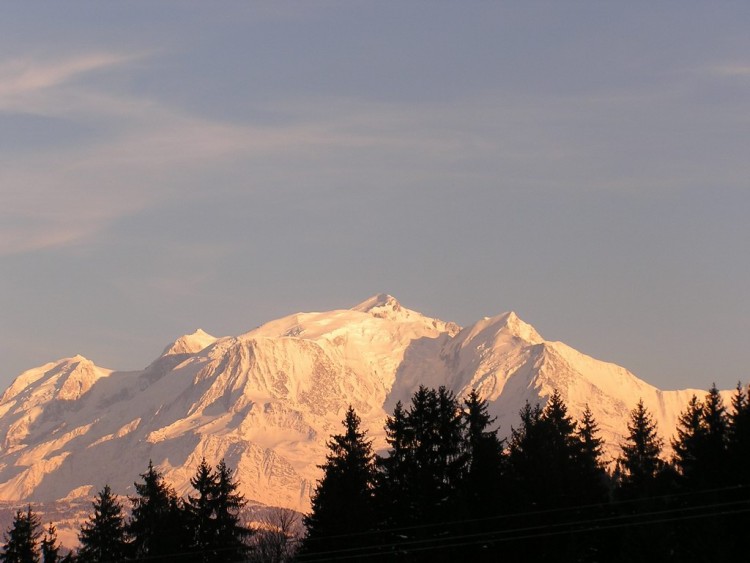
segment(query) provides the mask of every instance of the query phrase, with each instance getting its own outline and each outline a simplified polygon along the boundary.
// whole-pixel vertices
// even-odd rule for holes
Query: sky
[[[199,327],[216,336],[235,335],[292,312],[350,308],[375,293],[391,293],[407,308],[464,325],[511,309],[549,340],[560,340],[596,358],[620,364],[661,388],[731,388],[750,379],[746,358],[750,331],[750,4],[746,2],[429,2],[425,1],[185,2],[68,2],[8,2],[0,20],[0,388],[24,370],[79,353],[101,366],[120,370],[143,369],[172,340]]]

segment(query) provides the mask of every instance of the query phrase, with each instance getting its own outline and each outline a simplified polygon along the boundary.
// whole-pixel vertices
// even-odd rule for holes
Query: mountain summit
[[[489,401],[490,413],[498,418],[502,433],[508,435],[524,402],[543,402],[557,388],[575,417],[589,404],[612,454],[624,434],[628,411],[642,398],[662,429],[670,432],[693,391],[661,391],[639,379],[622,367],[596,360],[558,342],[548,342],[513,312],[485,318],[465,328],[406,309],[391,295],[378,294],[349,309],[289,315],[240,335],[216,338],[200,330],[181,337],[165,348],[163,354],[142,371],[119,372],[101,368],[81,356],[52,362],[20,374],[0,399],[0,500],[47,501],[92,495],[106,483],[120,494],[132,493],[133,480],[152,459],[181,494],[189,490],[189,479],[202,458],[213,464],[223,457],[236,470],[247,498],[263,503],[306,510],[326,452],[326,440],[336,431],[349,404],[357,410],[377,447],[384,447],[383,422],[398,400],[407,402],[418,385],[445,385],[461,397],[474,388]]]

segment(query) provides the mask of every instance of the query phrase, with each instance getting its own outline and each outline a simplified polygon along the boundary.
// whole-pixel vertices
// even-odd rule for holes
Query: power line
[[[750,488],[748,485],[734,485],[723,487],[680,492],[640,498],[616,500],[605,502],[587,504],[501,514],[487,517],[438,522],[412,525],[331,535],[315,538],[298,539],[294,541],[312,542],[372,535],[378,535],[386,533],[401,533],[416,530],[428,529],[487,522],[514,518],[545,515],[558,513],[577,512],[596,508],[605,509],[627,505],[651,503],[671,499],[703,496],[709,494],[714,494],[722,492],[737,491]]]
[[[470,534],[452,535],[395,542],[375,544],[352,548],[324,551],[308,555],[299,555],[298,560],[308,562],[345,558],[361,558],[387,554],[389,549],[405,553],[479,544],[489,542],[507,542],[546,537],[564,534],[580,533],[686,520],[750,512],[750,499],[690,507],[682,507],[642,513],[593,518],[575,521],[544,524],[501,530],[487,531]],[[728,510],[715,511],[716,509],[736,507]],[[697,511],[696,514],[678,514]],[[465,540],[456,545],[455,540]]]

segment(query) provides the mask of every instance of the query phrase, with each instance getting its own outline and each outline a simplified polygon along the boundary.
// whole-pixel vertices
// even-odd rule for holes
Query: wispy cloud
[[[750,64],[742,63],[728,63],[714,66],[710,68],[711,74],[728,77],[739,77],[750,76]]]
[[[14,155],[0,170],[0,189],[5,204],[0,211],[0,255],[20,253],[88,240],[114,221],[179,194],[185,198],[195,173],[218,174],[230,159],[253,159],[264,164],[275,161],[282,170],[285,159],[304,158],[331,160],[341,150],[360,150],[372,147],[394,152],[419,147],[424,154],[448,153],[463,141],[454,138],[409,132],[403,123],[424,120],[424,114],[409,115],[403,108],[350,106],[342,101],[333,112],[330,101],[320,104],[317,112],[304,103],[288,105],[283,111],[292,118],[282,124],[264,125],[225,122],[191,114],[153,99],[114,92],[83,76],[95,70],[113,69],[136,57],[127,55],[95,54],[54,63],[29,61],[0,63],[0,111],[33,113],[100,125],[105,134],[69,143],[65,142],[44,150],[37,147]]]
[[[31,101],[34,94],[68,83],[84,74],[113,67],[132,60],[138,57],[106,53],[96,53],[55,61],[40,61],[28,58],[11,60],[0,63],[0,110],[24,109],[25,104]]]

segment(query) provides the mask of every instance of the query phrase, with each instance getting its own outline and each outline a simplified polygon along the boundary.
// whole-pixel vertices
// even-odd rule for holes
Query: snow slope
[[[397,401],[408,402],[416,387],[445,385],[461,396],[476,387],[488,401],[506,436],[525,401],[542,402],[557,388],[576,417],[590,404],[613,456],[625,431],[626,414],[642,398],[663,431],[672,433],[677,416],[695,391],[660,391],[618,366],[593,359],[561,343],[547,341],[512,312],[486,318],[464,329],[405,308],[389,295],[377,295],[350,309],[290,315],[234,337],[216,338],[200,330],[177,339],[142,372],[118,372],[100,368],[81,356],[49,363],[20,374],[0,398],[0,500],[49,501],[89,497],[108,482],[118,494],[132,493],[133,482],[152,459],[181,494],[189,490],[189,480],[202,457],[215,464],[222,456],[237,472],[249,500],[306,511],[330,434],[339,431],[345,408],[353,404],[379,448],[384,446],[382,423]]]

